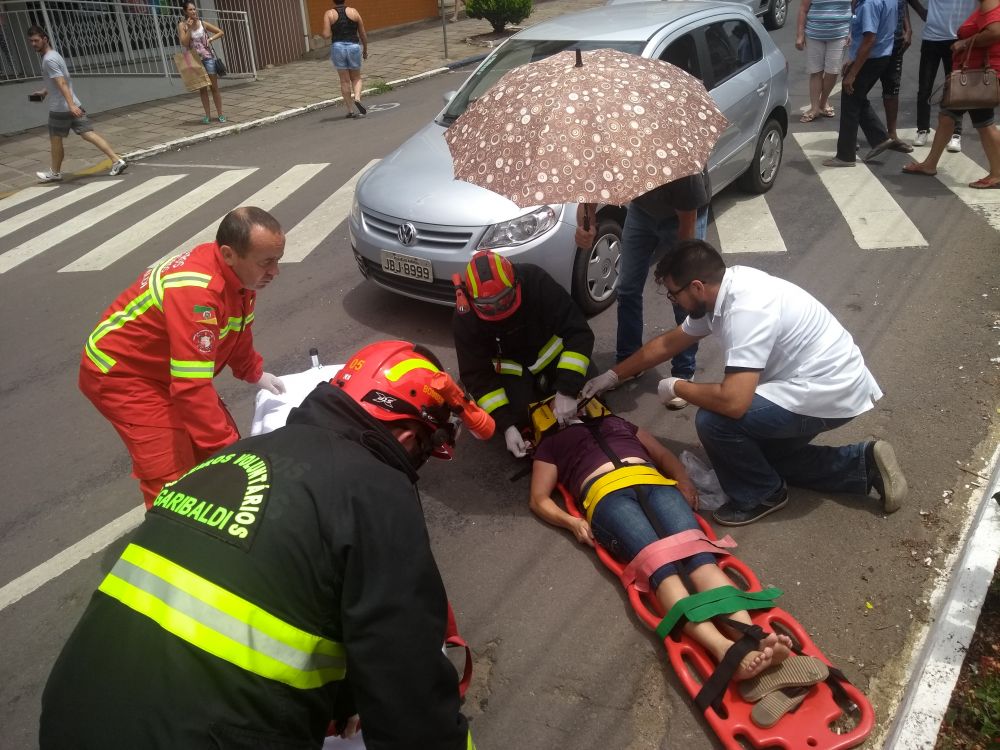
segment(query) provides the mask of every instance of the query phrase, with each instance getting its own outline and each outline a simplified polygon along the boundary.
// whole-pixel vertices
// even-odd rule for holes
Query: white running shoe
[[[919,147],[926,146],[928,140],[929,134],[929,130],[919,130],[916,135],[913,145]]]
[[[62,176],[60,172],[53,172],[50,170],[42,172],[36,172],[36,176],[40,182],[44,183],[62,181]]]
[[[950,137],[950,139],[946,148],[948,152],[954,153],[958,153],[962,151],[961,142],[961,136],[956,134]]]
[[[128,166],[127,162],[123,159],[119,159],[113,163],[109,173],[110,176],[116,176],[122,173],[126,170]]]

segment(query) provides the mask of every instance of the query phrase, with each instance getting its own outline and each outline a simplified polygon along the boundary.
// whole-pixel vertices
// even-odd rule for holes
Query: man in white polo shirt
[[[811,444],[816,435],[840,426],[872,408],[882,393],[851,336],[822,304],[798,286],[749,267],[737,266],[727,269],[719,253],[707,242],[689,239],[655,268],[654,277],[666,296],[689,312],[682,325],[646,343],[636,354],[584,385],[584,397],[605,391],[622,379],[660,364],[715,331],[722,337],[726,371],[722,383],[692,383],[672,377],[660,381],[659,395],[665,401],[679,396],[700,408],[696,418],[696,429],[730,501],[712,514],[719,524],[731,526],[747,525],[785,506],[788,484],[825,492],[867,494],[874,488],[880,496],[884,513],[897,511],[908,489],[891,445],[883,439],[835,447]]]

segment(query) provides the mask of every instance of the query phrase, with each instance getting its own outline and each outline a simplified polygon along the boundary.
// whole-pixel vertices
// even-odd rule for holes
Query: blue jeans
[[[642,549],[660,538],[640,505],[636,488],[625,488],[605,495],[596,506],[591,521],[591,527],[597,542],[619,560],[628,564]],[[681,493],[672,485],[644,485],[648,495],[648,504],[668,536],[699,527],[693,512]],[[715,562],[715,554],[700,552],[684,560],[685,569],[689,573],[698,567]],[[667,576],[679,574],[675,563],[667,563],[656,570],[649,578],[653,591]]]
[[[700,408],[695,419],[698,436],[715,470],[722,488],[737,508],[745,510],[753,508],[771,497],[787,484],[824,492],[867,494],[869,490],[865,460],[865,442],[836,447],[810,444],[816,436],[847,423],[852,418],[822,418],[799,415],[755,394],[749,409],[741,419],[734,419]]]
[[[633,203],[629,205],[623,230],[619,277],[617,286],[618,318],[616,362],[620,362],[635,353],[643,344],[643,292],[650,267],[657,259],[657,251],[663,248],[669,254],[677,243],[678,221],[676,214],[672,210],[669,216],[656,217]],[[696,344],[672,359],[672,376],[690,380],[695,374]],[[698,211],[695,236],[700,239],[705,238],[708,216],[708,206]],[[678,306],[674,305],[674,320],[680,324],[688,315]]]

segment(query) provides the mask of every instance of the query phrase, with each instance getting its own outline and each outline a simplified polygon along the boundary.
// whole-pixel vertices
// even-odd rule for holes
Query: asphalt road
[[[788,508],[760,523],[734,532],[740,555],[766,583],[785,589],[781,604],[871,698],[883,731],[906,679],[909,643],[926,618],[926,598],[936,567],[956,544],[972,477],[958,465],[979,471],[995,443],[998,338],[994,323],[1000,316],[997,232],[938,182],[898,175],[906,156],[890,154],[874,172],[927,241],[928,247],[881,251],[860,250],[841,206],[824,189],[794,138],[788,137],[781,175],[766,202],[788,250],[781,254],[727,255],[728,262],[753,265],[802,285],[824,302],[854,335],[886,395],[877,408],[827,438],[841,443],[879,435],[893,441],[911,483],[911,497],[899,514],[883,518],[875,501],[793,490]],[[0,510],[0,586],[14,580],[135,507],[140,498],[119,438],[75,388],[80,346],[109,301],[149,264],[298,163],[329,164],[272,210],[285,227],[293,226],[373,159],[383,157],[438,110],[443,92],[457,87],[465,75],[452,72],[379,97],[401,105],[358,122],[341,120],[341,110],[327,110],[137,163],[126,176],[135,183],[171,173],[189,177],[0,275],[2,451],[6,492]],[[527,509],[527,480],[510,481],[518,466],[497,442],[481,445],[467,437],[453,463],[427,465],[421,482],[430,535],[463,634],[476,652],[476,673],[465,707],[479,748],[712,748],[717,744],[678,686],[659,644],[633,615],[616,581],[568,535],[543,525]],[[390,294],[362,281],[351,256],[346,227],[343,223],[302,262],[282,265],[280,277],[259,297],[254,337],[270,371],[305,370],[313,345],[330,364],[378,337],[404,338],[430,345],[453,369],[448,310]],[[0,731],[4,748],[34,748],[41,691],[50,666],[94,589],[124,544],[122,539],[0,612]],[[258,168],[254,175],[190,210],[184,218],[103,271],[60,273],[60,269],[219,172],[222,165]],[[667,414],[655,399],[656,374],[650,373],[610,396],[611,407],[651,430],[676,451],[696,446],[692,409]],[[11,248],[102,203],[98,195],[0,238],[0,251]],[[249,424],[253,389],[225,375],[216,384],[235,414]],[[794,110],[807,102],[802,54],[794,52],[789,28],[775,35],[791,62]],[[598,366],[611,364],[614,312],[593,318]],[[901,124],[912,125],[917,50],[907,54]],[[650,293],[646,304],[649,335],[672,323],[664,300]],[[720,350],[710,339],[699,354],[699,380],[719,378]],[[795,117],[792,132],[834,131],[837,121],[800,125]],[[985,163],[976,138],[965,138],[967,155]]]

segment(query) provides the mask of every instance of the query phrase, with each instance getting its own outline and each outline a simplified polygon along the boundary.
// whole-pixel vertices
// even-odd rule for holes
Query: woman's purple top
[[[600,467],[611,460],[591,434],[591,428],[583,424],[574,424],[544,438],[536,449],[533,459],[556,465],[559,479],[564,486],[578,498],[582,495],[582,487],[584,480]],[[599,430],[612,452],[620,458],[629,457],[640,457],[651,463],[653,462],[637,437],[637,426],[617,416],[606,416],[598,421]]]

